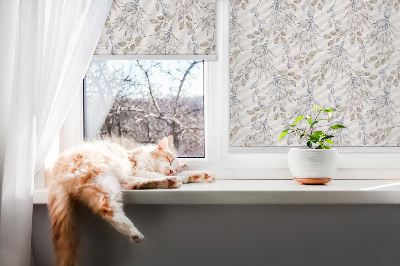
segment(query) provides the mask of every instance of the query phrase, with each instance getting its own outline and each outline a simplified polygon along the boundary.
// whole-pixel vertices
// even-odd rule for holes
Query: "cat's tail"
[[[77,265],[77,250],[76,227],[76,209],[74,201],[61,185],[56,183],[51,186],[49,190],[49,201],[48,206],[51,223],[51,227],[54,249],[56,256],[56,266],[72,266]]]

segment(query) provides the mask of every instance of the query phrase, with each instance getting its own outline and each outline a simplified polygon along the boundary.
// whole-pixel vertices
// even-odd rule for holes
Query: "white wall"
[[[213,265],[246,266],[261,265],[282,266],[286,265],[309,266],[359,266],[383,266],[400,265],[400,206],[392,205],[320,205],[316,206],[292,205],[215,205],[211,206],[197,205],[131,205],[126,206],[127,214],[147,238],[144,242],[136,245],[131,243],[98,217],[85,210],[82,215],[80,241],[81,265],[88,266],[111,265],[115,266],[124,265],[146,266],[165,265],[204,266]],[[53,259],[46,205],[35,205],[33,221],[33,250],[37,266],[52,265]]]

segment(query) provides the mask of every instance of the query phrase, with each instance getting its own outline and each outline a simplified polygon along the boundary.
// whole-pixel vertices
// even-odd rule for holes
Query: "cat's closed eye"
[[[160,161],[169,161],[168,157],[166,155],[162,154],[158,155],[156,155],[156,159]]]

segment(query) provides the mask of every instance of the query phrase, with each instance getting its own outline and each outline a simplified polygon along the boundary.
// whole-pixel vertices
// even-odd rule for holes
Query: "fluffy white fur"
[[[144,237],[125,214],[123,210],[122,195],[121,189],[158,189],[179,188],[183,183],[194,182],[214,182],[216,178],[215,174],[207,171],[182,171],[184,167],[168,148],[168,139],[164,137],[156,147],[142,147],[129,151],[114,143],[101,141],[97,142],[87,143],[63,153],[55,164],[53,171],[54,180],[49,193],[49,212],[52,225],[53,241],[57,259],[57,265],[76,265],[77,258],[76,253],[75,222],[76,224],[75,202],[79,200],[108,222],[119,232],[130,237],[133,241],[138,242],[142,241]]]

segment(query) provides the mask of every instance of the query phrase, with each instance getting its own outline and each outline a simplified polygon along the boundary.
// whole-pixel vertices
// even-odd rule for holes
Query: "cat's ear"
[[[166,137],[164,137],[159,143],[157,147],[159,151],[160,150],[167,150],[168,148],[168,138]]]
[[[175,146],[174,145],[174,139],[173,135],[169,135],[168,138],[168,149],[171,153],[172,151],[172,154],[176,156],[177,154],[177,150]]]

